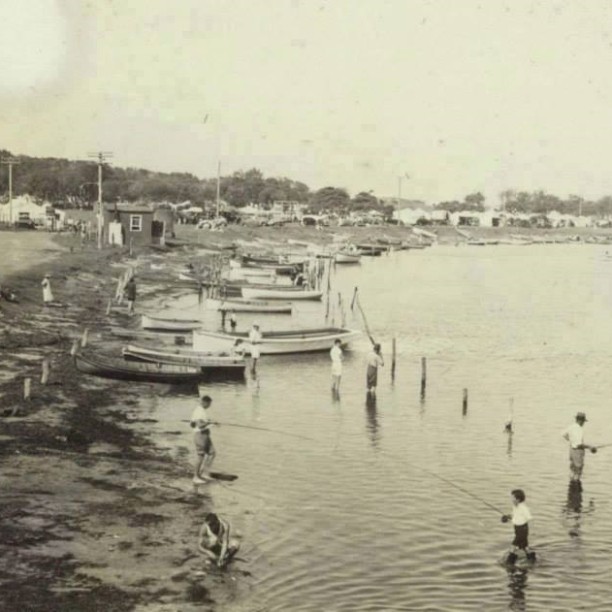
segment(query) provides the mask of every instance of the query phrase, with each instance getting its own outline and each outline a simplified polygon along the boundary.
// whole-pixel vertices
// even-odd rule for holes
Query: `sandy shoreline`
[[[0,401],[0,457],[3,482],[0,507],[0,608],[48,611],[93,610],[205,610],[222,609],[249,568],[242,564],[228,572],[206,572],[196,548],[195,530],[207,509],[207,499],[175,484],[189,482],[189,465],[174,462],[157,447],[139,408],[143,398],[164,394],[164,386],[136,385],[84,376],[75,371],[68,353],[73,341],[88,327],[91,342],[107,348],[110,328],[137,325],[126,316],[124,307],[115,307],[107,317],[106,306],[126,265],[137,263],[142,287],[138,302],[160,295],[166,285],[176,284],[176,272],[188,262],[201,265],[208,259],[202,248],[226,249],[238,240],[263,250],[294,239],[328,245],[338,233],[366,243],[378,238],[416,239],[409,228],[232,228],[220,233],[179,227],[175,248],[168,250],[140,249],[131,260],[126,250],[97,250],[91,242],[83,246],[73,236],[57,236],[24,234],[35,242],[28,244],[29,259],[21,258],[1,280],[20,296],[17,305],[1,301],[0,332]],[[51,272],[55,296],[63,307],[43,308],[40,281],[45,272]],[[608,238],[611,232],[568,229],[553,235]],[[50,385],[40,385],[41,360],[47,356],[51,363]],[[451,227],[440,231],[441,242],[454,243],[458,234]],[[32,378],[32,398],[27,402],[22,399],[24,377]],[[498,233],[478,231],[488,237]]]

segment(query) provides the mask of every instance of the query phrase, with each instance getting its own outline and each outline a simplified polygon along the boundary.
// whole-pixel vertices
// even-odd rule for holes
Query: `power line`
[[[98,226],[97,231],[97,236],[98,248],[102,249],[103,227],[102,196],[102,169],[107,160],[113,157],[113,153],[109,151],[100,151],[96,152],[92,152],[88,153],[88,157],[97,160],[98,170],[98,200],[97,223]]]

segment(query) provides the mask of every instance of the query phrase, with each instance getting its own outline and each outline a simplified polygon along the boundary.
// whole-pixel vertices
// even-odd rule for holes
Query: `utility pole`
[[[220,177],[221,167],[221,163],[219,160],[218,165],[217,173],[216,196],[216,216],[218,219],[220,212]]]
[[[98,151],[100,152],[88,153],[88,157],[96,159],[98,166],[98,196],[97,219],[97,241],[98,249],[102,249],[103,227],[102,191],[102,168],[106,160],[113,157],[113,152]]]
[[[8,166],[8,178],[9,200],[9,225],[13,225],[12,195],[12,173],[13,165],[17,165],[21,163],[17,158],[10,157],[0,159],[0,163]]]

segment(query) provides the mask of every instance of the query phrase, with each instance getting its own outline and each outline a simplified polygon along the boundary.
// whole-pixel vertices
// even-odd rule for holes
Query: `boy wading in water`
[[[214,562],[219,567],[224,567],[238,551],[240,546],[239,541],[230,537],[230,523],[214,513],[208,513],[200,530],[198,546],[199,550],[206,556],[208,560]]]
[[[512,543],[512,547],[506,559],[506,563],[510,565],[514,565],[517,559],[517,552],[522,549],[525,553],[528,561],[535,562],[536,558],[536,553],[530,550],[528,542],[528,535],[529,531],[528,524],[532,517],[529,509],[525,502],[526,497],[524,491],[520,489],[516,489],[511,492],[513,505],[512,515],[503,515],[501,520],[505,523],[512,519],[515,535]]]
[[[198,457],[195,466],[193,480],[194,484],[202,484],[208,482],[207,472],[214,460],[216,453],[211,437],[210,430],[211,421],[209,417],[208,410],[212,402],[211,396],[206,395],[201,398],[201,404],[195,408],[192,414],[190,425],[196,430],[194,434],[194,443]]]

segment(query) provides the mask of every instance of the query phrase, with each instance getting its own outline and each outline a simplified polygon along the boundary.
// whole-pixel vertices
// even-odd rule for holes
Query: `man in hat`
[[[591,449],[592,452],[596,452],[596,447],[591,446],[584,444],[584,432],[583,428],[584,424],[587,420],[586,416],[584,412],[578,412],[575,418],[575,422],[566,429],[562,435],[569,442],[570,448],[570,469],[572,481],[580,481],[584,465],[585,449]]]

